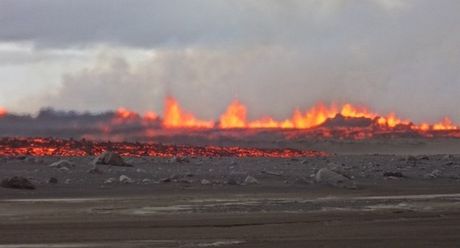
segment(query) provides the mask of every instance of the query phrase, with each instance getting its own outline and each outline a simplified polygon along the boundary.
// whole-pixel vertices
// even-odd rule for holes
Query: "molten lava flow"
[[[0,118],[6,116],[8,113],[6,109],[1,107],[0,108]]]
[[[191,114],[183,111],[180,107],[178,103],[175,99],[171,97],[167,97],[165,103],[163,126],[167,128],[210,128],[214,127],[214,121],[206,121],[200,120],[196,118]]]
[[[95,142],[83,140],[80,141],[45,138],[31,138],[27,139],[3,138],[0,141],[0,156],[90,156],[97,155],[107,150],[116,152],[123,156],[136,157],[146,156],[159,157],[224,157],[260,157],[281,158],[304,157],[321,157],[329,155],[323,152],[305,150],[285,149],[265,149],[236,147],[198,146],[183,146],[167,145],[144,143],[115,142]]]

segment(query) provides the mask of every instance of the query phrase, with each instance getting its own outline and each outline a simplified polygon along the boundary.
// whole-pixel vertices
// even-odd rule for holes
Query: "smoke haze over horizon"
[[[165,95],[174,95],[185,109],[204,119],[216,119],[233,99],[237,98],[248,106],[249,115],[256,118],[268,114],[280,119],[290,116],[294,107],[307,108],[318,102],[350,102],[365,105],[379,113],[397,112],[399,116],[417,121],[435,121],[448,114],[454,121],[460,122],[459,96],[460,92],[460,2],[453,0],[364,0],[288,0],[284,1],[266,0],[235,1],[227,0],[138,0],[134,1],[46,0],[0,0],[0,105],[16,112],[35,112],[44,107],[67,110],[101,112],[123,106],[139,112],[150,110],[161,113]]]

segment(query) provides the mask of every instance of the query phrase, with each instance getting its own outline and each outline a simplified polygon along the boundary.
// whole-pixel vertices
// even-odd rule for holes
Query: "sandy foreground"
[[[0,177],[25,176],[38,188],[31,190],[0,188],[0,248],[9,247],[458,247],[460,243],[460,156],[443,154],[435,155],[354,155],[339,154],[324,158],[271,159],[265,158],[191,158],[185,161],[163,158],[129,158],[125,160],[134,167],[98,166],[100,173],[90,173],[92,157],[77,158],[33,157],[0,159]],[[349,178],[356,187],[352,189],[315,181],[315,173],[322,168],[330,168]],[[48,165],[66,158],[72,165],[57,167]]]

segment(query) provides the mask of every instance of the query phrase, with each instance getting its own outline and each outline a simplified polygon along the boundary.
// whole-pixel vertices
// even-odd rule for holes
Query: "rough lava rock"
[[[315,182],[321,184],[325,184],[336,187],[352,189],[356,189],[356,185],[352,179],[336,172],[328,169],[326,168],[322,168],[316,173],[315,178]]]
[[[59,169],[64,167],[66,168],[70,168],[75,167],[75,164],[67,160],[61,160],[57,161],[49,165],[49,167],[55,168]]]
[[[36,188],[35,187],[27,178],[15,176],[14,177],[8,178],[1,181],[0,185],[5,188],[24,189],[32,190]]]
[[[98,165],[99,164],[115,166],[132,167],[132,165],[125,162],[123,158],[118,154],[113,152],[109,152],[107,151],[95,158],[95,159],[93,162],[94,165]]]
[[[54,177],[50,177],[52,178],[49,178],[48,183],[51,184],[57,184],[58,183],[58,179]]]

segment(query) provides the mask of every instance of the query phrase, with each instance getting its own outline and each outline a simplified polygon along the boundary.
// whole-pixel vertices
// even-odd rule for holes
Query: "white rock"
[[[126,184],[130,184],[135,182],[136,181],[132,179],[125,175],[121,175],[119,178],[119,181],[122,183]]]
[[[356,186],[354,182],[349,178],[345,176],[334,171],[330,170],[326,168],[322,168],[316,173],[315,177],[315,181],[320,184],[325,184],[336,187],[344,188],[348,188],[352,189],[356,188]]]

